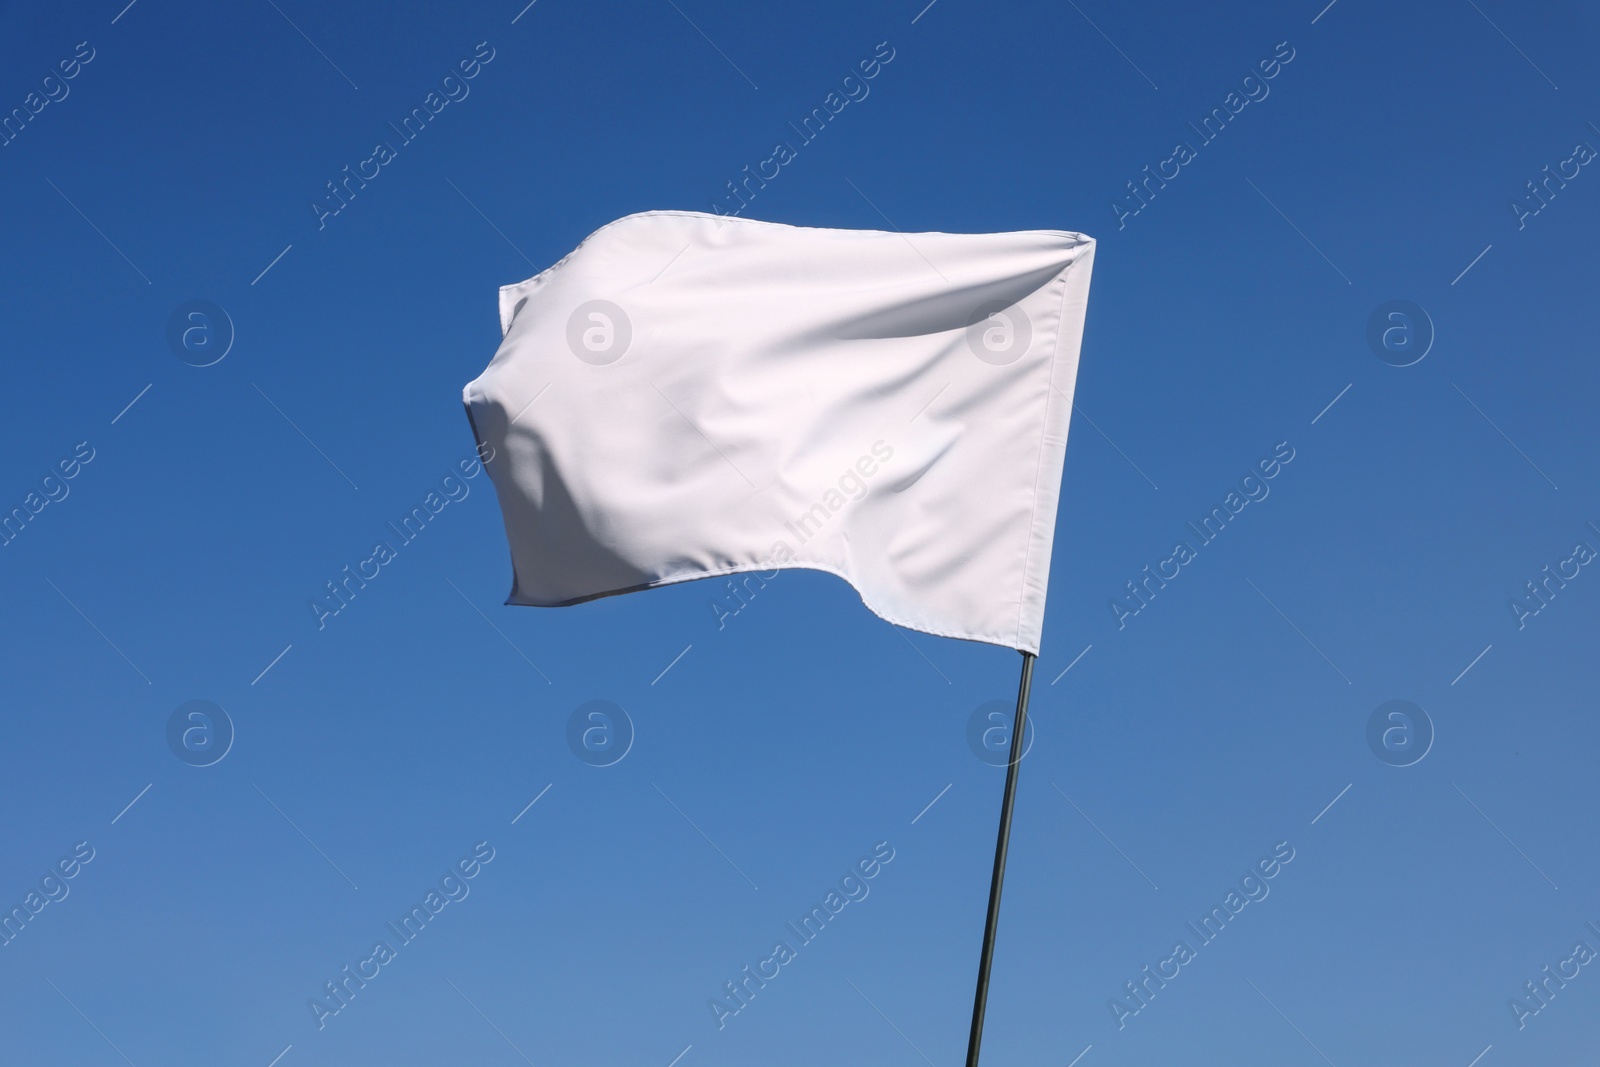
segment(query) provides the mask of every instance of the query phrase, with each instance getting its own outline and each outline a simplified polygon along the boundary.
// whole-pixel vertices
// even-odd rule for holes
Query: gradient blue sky
[[[1600,934],[1595,702],[1600,581],[1585,565],[1520,627],[1509,601],[1600,533],[1593,309],[1600,175],[1582,164],[1535,216],[1525,184],[1600,141],[1593,5],[1465,0],[1399,8],[1357,0],[1196,5],[640,2],[305,4],[0,4],[0,112],[55,94],[0,147],[5,354],[0,373],[0,507],[56,494],[0,552],[5,740],[0,752],[0,906],[15,908],[80,841],[94,853],[0,952],[0,1062],[94,1065],[533,1064],[961,1063],[1003,772],[968,750],[972,710],[1015,691],[1015,653],[894,630],[829,575],[785,572],[719,632],[703,582],[556,611],[501,607],[511,577],[497,508],[483,476],[320,632],[307,603],[473,449],[458,397],[498,344],[495,288],[546,268],[602,223],[646,208],[706,209],[884,41],[895,58],[745,212],[789,224],[911,230],[1078,229],[1099,239],[1034,706],[1037,740],[1023,768],[983,1062],[1029,1064],[1578,1064],[1600,1053],[1600,972],[1586,965],[1520,1028],[1508,1000]],[[895,858],[720,1031],[707,1003],[881,841]],[[495,858],[320,1031],[307,1002],[483,841]],[[1295,459],[1121,630],[1111,602],[1282,441]],[[1282,841],[1295,858],[1121,1030],[1109,1004]],[[494,57],[346,208],[320,221],[310,205],[484,41]],[[567,718],[590,699],[626,708],[637,735],[621,763],[589,767],[567,747]],[[225,708],[237,735],[220,763],[189,767],[167,746],[167,719],[191,699]],[[168,317],[190,299],[222,306],[237,335],[220,363],[191,367],[167,345]],[[1390,299],[1420,305],[1437,335],[1420,363],[1390,366],[1367,343],[1368,317]],[[1368,718],[1390,699],[1423,707],[1436,735],[1422,761],[1396,768],[1368,747]],[[1281,47],[1294,55],[1209,145],[1190,129]],[[1184,141],[1195,156],[1119,229],[1117,198]],[[41,487],[83,441],[94,457]]]

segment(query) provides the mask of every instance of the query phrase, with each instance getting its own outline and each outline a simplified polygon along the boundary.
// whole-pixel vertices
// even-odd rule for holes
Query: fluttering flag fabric
[[[691,212],[652,210],[604,225],[553,267],[500,291],[501,344],[485,371],[464,388],[464,400],[500,502],[514,567],[509,605],[558,606],[695,579],[802,567],[831,572],[853,585],[870,611],[906,628],[1038,653],[1065,448],[1094,250],[1092,238],[1064,231],[956,234],[806,228]]]

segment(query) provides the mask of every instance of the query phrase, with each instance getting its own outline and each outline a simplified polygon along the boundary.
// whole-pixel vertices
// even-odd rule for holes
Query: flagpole
[[[966,1063],[966,1067],[978,1067],[986,1004],[1000,905],[1019,767],[1025,750],[1026,717],[1035,655],[1024,651],[1010,750],[989,898],[986,925],[983,939]]]

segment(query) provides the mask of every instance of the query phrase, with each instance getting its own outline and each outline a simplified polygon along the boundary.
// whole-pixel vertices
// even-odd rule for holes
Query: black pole
[[[1023,652],[1023,663],[1017,701],[989,898],[986,925],[983,939],[966,1063],[966,1067],[977,1067],[978,1063],[993,954],[996,936],[1015,794],[1026,729],[1026,718],[1035,654]]]

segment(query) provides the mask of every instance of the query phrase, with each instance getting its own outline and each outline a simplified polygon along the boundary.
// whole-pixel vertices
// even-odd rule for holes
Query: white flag
[[[508,604],[556,606],[693,579],[801,567],[831,572],[850,583],[874,613],[906,628],[1037,652],[1094,245],[1082,234],[1054,231],[967,235],[802,228],[691,212],[661,211],[631,215],[599,229],[556,265],[499,293],[503,343],[463,396],[500,500],[515,573]],[[763,577],[733,579],[754,590]]]

